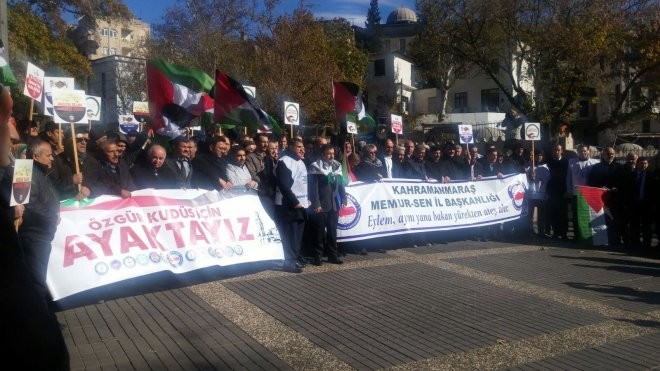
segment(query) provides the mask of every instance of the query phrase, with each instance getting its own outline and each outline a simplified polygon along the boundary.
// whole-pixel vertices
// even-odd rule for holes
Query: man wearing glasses
[[[83,174],[87,173],[86,169],[93,169],[99,166],[99,162],[87,153],[87,146],[89,139],[89,133],[85,130],[77,132],[75,137],[78,162],[78,171],[76,171],[76,166],[72,140],[70,133],[64,141],[64,151],[55,157],[52,165],[53,169],[49,176],[58,191],[60,200],[64,200],[74,197],[80,200],[90,196],[90,189],[82,184],[84,180]]]

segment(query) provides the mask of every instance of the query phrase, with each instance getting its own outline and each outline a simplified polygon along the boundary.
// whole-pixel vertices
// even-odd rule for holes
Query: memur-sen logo
[[[512,204],[515,210],[519,211],[522,209],[526,190],[525,185],[518,181],[508,186],[508,194],[512,201]]]
[[[361,208],[356,198],[346,192],[347,201],[347,205],[338,211],[338,223],[337,228],[343,230],[347,230],[353,228],[359,221],[361,214]]]

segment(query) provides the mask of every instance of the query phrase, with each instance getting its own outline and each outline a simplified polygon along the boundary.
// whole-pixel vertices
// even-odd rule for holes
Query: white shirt
[[[569,161],[567,179],[567,189],[573,196],[577,195],[575,190],[575,186],[582,186],[586,185],[588,176],[591,169],[594,165],[600,162],[600,159],[595,159],[589,158],[585,160],[581,160],[578,158],[574,158]]]

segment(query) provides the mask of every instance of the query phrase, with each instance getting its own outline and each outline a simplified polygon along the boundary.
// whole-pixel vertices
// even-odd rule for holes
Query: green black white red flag
[[[594,246],[603,246],[608,245],[608,238],[607,233],[605,204],[603,200],[607,190],[601,188],[582,186],[576,186],[577,194],[577,234],[582,242],[590,242]]]
[[[242,85],[217,68],[216,72],[214,92],[215,105],[214,114],[215,121],[223,125],[227,125],[246,126],[257,130],[261,132],[268,132],[281,133],[280,127],[274,119],[267,113],[257,106],[250,94],[248,94]]]
[[[360,87],[356,84],[349,82],[333,82],[333,98],[335,107],[336,117],[338,121],[343,121],[347,115],[348,115],[361,124],[375,127],[375,120],[368,114],[362,100],[362,95]]]
[[[211,116],[213,112],[213,100],[209,95],[214,85],[214,80],[201,70],[171,64],[161,60],[151,60],[146,63],[149,109],[152,121],[152,127],[156,132],[172,137],[176,137],[183,134],[193,119],[204,116]]]

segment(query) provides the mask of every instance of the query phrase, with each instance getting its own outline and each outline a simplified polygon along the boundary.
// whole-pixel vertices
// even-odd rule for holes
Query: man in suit
[[[631,221],[630,242],[632,246],[638,246],[640,243],[640,231],[641,233],[641,245],[645,248],[650,248],[652,241],[652,225],[654,218],[654,205],[656,201],[657,195],[656,195],[658,183],[652,172],[648,171],[649,162],[647,158],[643,157],[638,157],[637,162],[636,171],[634,177],[634,189],[632,193],[634,202],[632,206]]]
[[[335,264],[342,264],[343,262],[338,255],[336,231],[337,231],[338,213],[342,206],[346,206],[346,195],[342,179],[342,168],[340,163],[334,159],[334,149],[332,145],[326,144],[321,149],[322,157],[311,164],[308,169],[309,179],[309,190],[311,225],[315,239],[314,244],[314,253],[312,264],[321,266],[321,256],[327,250],[328,262]]]
[[[178,177],[178,188],[182,188],[186,189],[191,188],[194,171],[194,169],[191,163],[190,152],[189,139],[183,136],[179,136],[172,141],[173,145],[173,152],[171,157],[167,159],[166,164],[174,170]]]

